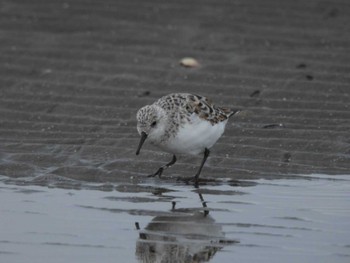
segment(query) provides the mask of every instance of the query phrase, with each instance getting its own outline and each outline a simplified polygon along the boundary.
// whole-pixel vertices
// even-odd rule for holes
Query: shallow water
[[[6,177],[0,178],[0,254],[1,262],[85,262],[270,262],[350,262],[350,176],[338,176],[312,175],[293,179],[244,181],[236,182],[222,181],[201,186],[197,189],[187,185],[171,183],[157,179],[138,184],[121,184],[105,186],[93,185],[80,190],[55,188],[44,186],[7,184]],[[108,191],[94,190],[94,188]]]

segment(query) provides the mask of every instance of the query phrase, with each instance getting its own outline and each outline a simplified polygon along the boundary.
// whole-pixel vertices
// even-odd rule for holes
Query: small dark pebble
[[[307,66],[307,65],[303,63],[301,63],[297,65],[296,68],[300,69],[308,67]]]
[[[336,8],[334,8],[330,10],[326,16],[326,18],[334,18],[338,16],[339,10]]]
[[[148,96],[152,93],[149,91],[144,91],[139,93],[138,94],[137,96],[139,97],[143,97]]]
[[[284,124],[280,123],[278,124],[268,124],[263,126],[262,128],[267,129],[281,127],[279,128],[284,128],[285,127]]]
[[[288,152],[284,154],[283,157],[283,162],[285,162],[289,163],[291,160],[291,154]]]
[[[253,91],[250,95],[250,97],[256,97],[260,95],[260,90],[257,90]]]
[[[311,75],[306,75],[306,77],[305,75],[306,79],[310,81],[314,79],[315,78]]]

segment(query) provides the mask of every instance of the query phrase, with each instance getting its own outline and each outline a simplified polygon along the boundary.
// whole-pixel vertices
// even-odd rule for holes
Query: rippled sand
[[[350,133],[350,67],[349,0],[324,1],[256,0],[232,1],[223,0],[163,1],[156,0],[110,1],[83,0],[59,1],[37,0],[1,0],[0,8],[0,262],[153,262],[161,259],[220,262],[350,262],[349,215]],[[147,144],[138,158],[135,153],[139,138],[136,129],[135,114],[140,107],[172,92],[188,92],[206,95],[219,105],[243,109],[242,114],[231,119],[223,136],[214,147],[201,175],[208,182],[198,189],[175,182],[177,177],[194,175],[201,157],[179,157],[178,163],[164,173],[165,179],[145,180],[146,176],[172,158]],[[189,55],[200,63],[197,68],[184,68],[178,62]],[[330,176],[309,176],[309,174],[326,174]]]

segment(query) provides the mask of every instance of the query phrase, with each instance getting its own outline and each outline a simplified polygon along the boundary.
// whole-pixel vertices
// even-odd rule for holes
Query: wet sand
[[[349,94],[350,36],[348,32],[350,6],[347,1],[252,1],[147,1],[106,1],[102,3],[86,0],[53,3],[41,0],[6,0],[1,3],[0,84],[0,173],[11,178],[34,178],[42,183],[56,181],[61,177],[92,182],[121,182],[151,174],[172,157],[147,144],[140,156],[134,156],[139,138],[135,126],[135,115],[138,108],[168,93],[185,91],[206,95],[219,105],[244,109],[243,113],[230,121],[223,137],[213,149],[202,176],[209,178],[279,178],[297,174],[321,173],[330,174],[350,174],[350,99]],[[201,158],[180,157],[178,164],[164,174],[172,177],[193,175]],[[181,67],[177,61],[186,56],[196,57],[201,66],[195,69]]]
[[[182,260],[186,258],[214,262],[232,262],[232,257],[241,262],[293,262],[349,262],[349,204],[348,200],[350,167],[350,35],[348,31],[350,20],[350,6],[347,0],[326,1],[248,0],[244,1],[208,0],[180,1],[100,1],[84,0],[62,1],[31,0],[3,0],[0,6],[0,257],[7,262],[117,262],[121,258],[133,262],[145,262],[163,257],[168,258],[174,253]],[[242,113],[230,120],[224,135],[214,147],[201,175],[206,181],[197,188],[176,182],[176,177],[193,176],[200,162],[200,157],[179,156],[177,164],[166,171],[163,179],[149,179],[145,177],[172,158],[147,144],[138,157],[135,152],[139,140],[135,117],[138,108],[172,92],[192,92],[210,97],[218,105],[243,109]],[[180,59],[191,56],[199,61],[200,67],[186,68],[179,64]]]

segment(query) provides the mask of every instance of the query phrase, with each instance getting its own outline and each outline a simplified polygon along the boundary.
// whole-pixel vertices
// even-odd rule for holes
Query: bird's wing
[[[164,96],[155,103],[160,106],[165,110],[171,112],[175,114],[183,113],[188,116],[195,114],[200,118],[209,121],[213,125],[219,122],[221,122],[229,118],[234,112],[227,108],[216,107],[210,100],[205,97],[198,95],[186,93],[175,93]]]
[[[191,111],[196,114],[201,118],[208,121],[213,125],[217,123],[221,122],[227,119],[231,114],[231,110],[227,108],[223,108],[217,107],[208,99],[205,97],[197,95],[192,94],[188,94],[186,102],[190,110]]]

